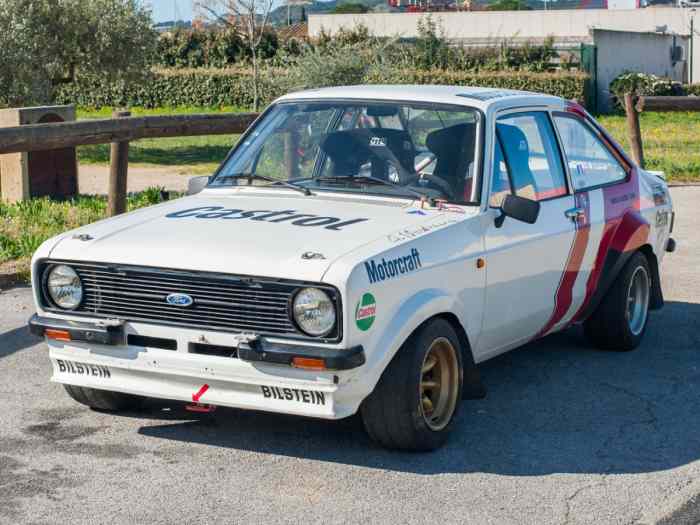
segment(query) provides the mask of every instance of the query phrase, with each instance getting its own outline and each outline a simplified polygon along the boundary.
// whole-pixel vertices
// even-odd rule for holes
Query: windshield
[[[480,114],[472,108],[431,104],[383,103],[352,101],[279,103],[271,108],[236,147],[209,186],[249,185],[270,185],[277,181],[284,181],[315,192],[327,190],[417,198],[423,197],[467,204],[478,204],[480,184],[475,180],[477,159],[476,150]]]

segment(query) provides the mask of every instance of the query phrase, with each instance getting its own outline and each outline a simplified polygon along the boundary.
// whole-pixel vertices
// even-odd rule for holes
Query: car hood
[[[217,189],[143,209],[86,226],[68,233],[51,251],[50,258],[124,264],[316,281],[320,281],[333,261],[363,245],[409,228],[413,238],[431,230],[420,225],[436,224],[441,216],[458,214],[436,209],[423,209],[407,200],[323,195],[306,196],[283,189]]]

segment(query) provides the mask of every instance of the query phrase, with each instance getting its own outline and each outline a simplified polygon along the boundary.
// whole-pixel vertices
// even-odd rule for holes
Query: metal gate
[[[597,46],[590,44],[581,44],[581,69],[588,74],[589,78],[585,81],[584,90],[585,105],[588,110],[593,113],[598,113],[597,80]]]

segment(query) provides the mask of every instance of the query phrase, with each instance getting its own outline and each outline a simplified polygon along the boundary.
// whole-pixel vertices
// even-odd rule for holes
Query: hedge
[[[252,107],[251,71],[247,69],[200,69],[163,69],[154,71],[149,80],[136,84],[108,83],[95,79],[85,79],[60,87],[56,102],[63,104],[73,103],[85,107],[126,107],[137,106],[149,108],[168,106],[193,106],[208,107],[229,106]],[[363,80],[368,83],[440,84],[518,89],[546,93],[569,99],[584,100],[584,86],[587,76],[577,72],[547,73],[521,72],[480,73],[439,70],[395,70],[384,72],[373,70]],[[268,103],[285,92],[285,69],[267,69],[261,73],[261,89],[263,103]]]
[[[567,99],[574,99],[583,102],[585,98],[584,84],[588,76],[579,72],[569,72],[549,73],[512,71],[506,72],[469,72],[442,70],[402,70],[393,75],[385,75],[375,81],[371,76],[367,78],[368,83],[372,83],[439,84],[462,86],[487,87],[532,91],[554,95]]]

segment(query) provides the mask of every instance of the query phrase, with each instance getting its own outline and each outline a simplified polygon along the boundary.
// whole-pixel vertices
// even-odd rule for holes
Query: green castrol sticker
[[[371,293],[364,293],[362,297],[356,306],[355,319],[358,329],[365,331],[369,330],[375,320],[376,312],[376,301],[374,297]]]

